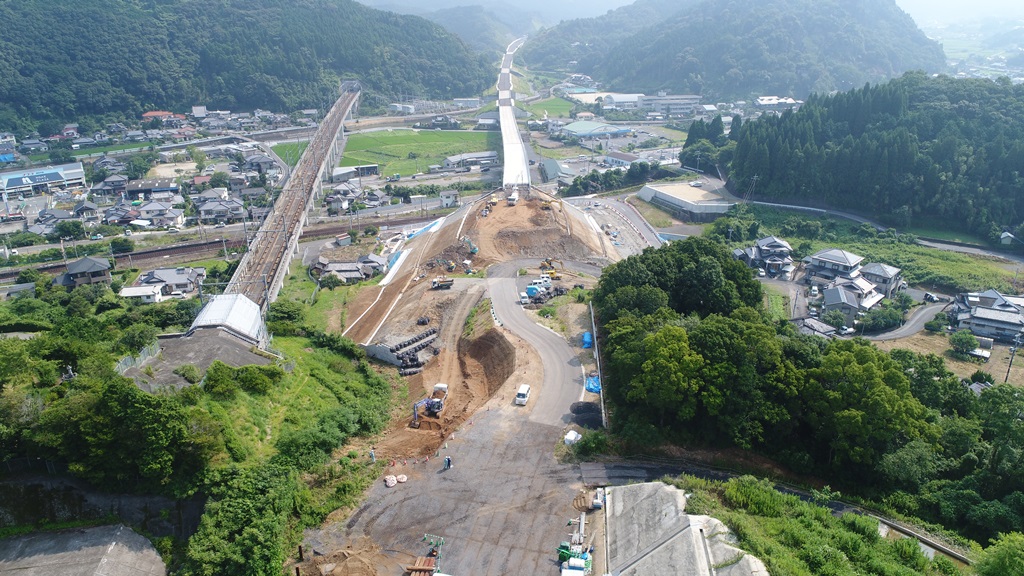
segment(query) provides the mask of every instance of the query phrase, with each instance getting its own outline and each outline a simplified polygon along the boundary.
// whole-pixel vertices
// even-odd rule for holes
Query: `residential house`
[[[799,332],[803,334],[811,335],[826,338],[831,338],[835,336],[836,332],[836,328],[819,320],[812,318],[806,318],[795,321]]]
[[[199,219],[205,222],[232,222],[242,220],[245,214],[245,210],[242,201],[237,199],[230,199],[228,200],[209,200],[204,202],[198,206],[198,213]]]
[[[168,298],[162,291],[160,286],[154,285],[148,285],[146,286],[131,286],[122,288],[119,294],[120,297],[128,299],[134,299],[144,303],[158,303]]]
[[[98,206],[92,202],[83,200],[76,204],[72,212],[74,217],[84,221],[93,221],[98,220],[99,216]]]
[[[53,284],[68,287],[75,287],[86,284],[111,283],[110,263],[107,259],[88,256],[79,260],[69,263],[66,268],[67,273],[55,277]]]
[[[328,212],[332,214],[337,214],[345,212],[349,209],[350,203],[350,199],[338,194],[332,194],[325,197],[323,201],[323,205],[328,208]]]
[[[374,275],[383,273],[387,268],[387,261],[385,258],[375,254],[369,254],[364,256],[360,256],[356,262],[369,266],[373,271]]]
[[[260,187],[251,187],[249,188],[244,188],[239,191],[239,196],[244,200],[255,201],[267,196],[267,189]]]
[[[111,174],[118,174],[122,172],[126,169],[126,165],[121,161],[113,157],[105,156],[93,162],[93,169],[96,170],[104,169]]]
[[[9,132],[0,132],[0,144],[9,144],[13,146],[17,146],[17,141],[15,135]]]
[[[208,185],[212,178],[212,176],[196,175],[192,180],[192,185],[193,189],[199,189],[205,185]]]
[[[359,282],[367,278],[366,273],[366,266],[357,263],[347,262],[339,262],[337,263],[328,263],[323,266],[320,276],[332,275],[337,277],[347,284]]]
[[[904,289],[908,286],[903,280],[900,268],[895,267],[880,263],[870,263],[863,266],[860,271],[862,276],[874,284],[877,290],[887,298],[891,298],[898,290]]]
[[[261,174],[265,174],[272,168],[276,166],[274,159],[265,154],[257,154],[246,157],[245,161],[245,170],[254,170]]]
[[[40,224],[50,224],[55,225],[61,221],[74,220],[75,216],[70,212],[66,210],[53,208],[46,208],[39,211],[36,222]]]
[[[49,151],[49,145],[36,138],[31,138],[23,141],[19,149],[23,153],[27,154],[34,153],[40,153]]]
[[[169,295],[176,291],[186,295],[198,290],[201,282],[205,277],[206,270],[202,267],[179,267],[175,268],[160,268],[147,271],[141,274],[136,284],[142,286],[158,286],[164,294]]]
[[[461,198],[459,192],[456,190],[445,190],[440,192],[440,202],[442,208],[450,208],[459,206]]]
[[[104,213],[103,222],[109,225],[127,225],[131,222],[140,218],[139,211],[133,207],[126,201],[121,201],[112,207],[107,209]]]
[[[184,210],[173,208],[173,204],[162,202],[148,202],[138,206],[136,209],[138,213],[138,219],[145,220],[149,220],[153,226],[160,227],[176,227],[184,224]]]
[[[138,130],[131,130],[126,132],[124,136],[124,140],[130,142],[141,142],[146,140],[146,133],[142,131]]]
[[[192,196],[193,201],[200,203],[212,200],[229,200],[229,192],[227,188],[221,187],[217,187],[206,190],[198,194]]]
[[[791,275],[794,270],[791,254],[792,250],[791,245],[786,241],[774,236],[769,236],[757,240],[753,246],[743,249],[734,250],[734,257],[743,261],[753,268],[763,268],[768,274],[773,276],[781,274],[785,276]]]
[[[860,275],[862,257],[837,248],[830,248],[818,252],[804,259],[807,276],[807,283],[821,282],[826,284],[838,277],[854,278]]]
[[[388,198],[387,193],[381,190],[371,190],[365,194],[365,199],[364,203],[369,207],[374,207],[379,206],[387,202]]]
[[[841,311],[846,320],[847,326],[852,326],[857,318],[857,314],[861,309],[855,294],[842,287],[831,287],[824,290],[823,295],[824,298],[823,307],[824,314],[836,310]]]
[[[71,123],[64,126],[61,131],[61,137],[65,139],[75,139],[81,137],[78,131],[79,125],[75,123]]]
[[[228,188],[230,192],[237,193],[243,189],[249,186],[249,180],[247,176],[237,175],[229,177]]]
[[[993,289],[979,293],[962,293],[957,295],[952,303],[951,320],[960,329],[967,329],[977,336],[986,337],[1012,343],[1016,337],[1024,336],[1024,296],[1016,296],[1004,295]]]
[[[92,194],[106,196],[121,196],[125,195],[129,180],[126,176],[119,174],[114,174],[104,179],[103,181],[94,185],[90,190]]]

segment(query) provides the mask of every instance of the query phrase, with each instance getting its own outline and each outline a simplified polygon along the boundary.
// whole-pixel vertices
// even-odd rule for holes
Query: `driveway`
[[[946,308],[951,303],[947,302],[939,302],[924,305],[913,309],[909,319],[901,326],[893,330],[875,335],[865,337],[870,340],[892,340],[911,336],[923,330],[924,324],[932,320],[936,313]]]

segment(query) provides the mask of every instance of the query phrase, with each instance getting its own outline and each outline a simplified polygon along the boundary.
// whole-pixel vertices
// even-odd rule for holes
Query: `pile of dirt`
[[[395,558],[383,553],[380,547],[367,538],[361,538],[356,544],[351,544],[343,549],[333,551],[326,555],[321,555],[317,552],[313,558],[295,565],[298,574],[305,576],[375,576],[381,573],[395,573],[402,568],[402,560],[411,561],[411,555],[406,558]]]
[[[482,377],[486,384],[487,396],[493,395],[510,376],[514,372],[516,357],[516,349],[499,330],[492,328],[476,339],[471,341],[460,339],[459,344],[459,355],[463,376],[468,379],[475,377]]]
[[[535,258],[541,258],[552,257],[565,260],[588,260],[593,258],[593,252],[584,242],[573,236],[566,236],[563,229],[549,227],[532,229],[504,229],[496,235],[496,243],[505,248],[505,256],[512,258],[526,257]]]

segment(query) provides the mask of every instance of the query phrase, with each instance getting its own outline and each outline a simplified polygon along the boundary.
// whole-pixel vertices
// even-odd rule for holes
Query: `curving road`
[[[518,260],[495,265],[488,269],[488,285],[496,316],[508,329],[534,346],[540,356],[544,372],[541,384],[536,391],[533,409],[529,418],[532,422],[562,427],[570,423],[572,416],[570,409],[571,404],[579,401],[584,389],[583,375],[580,362],[577,358],[578,351],[571,347],[564,338],[551,330],[534,322],[518,302],[517,273],[520,268],[538,265],[539,260]],[[573,264],[572,268],[591,274],[600,270],[593,266]]]

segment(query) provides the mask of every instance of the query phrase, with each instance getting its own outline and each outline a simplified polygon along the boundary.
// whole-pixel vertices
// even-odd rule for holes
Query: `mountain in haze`
[[[524,59],[530,64],[578,61],[575,69],[593,76],[610,88],[626,91],[690,93],[703,94],[716,99],[741,98],[765,94],[803,98],[812,92],[844,90],[897,76],[908,70],[943,71],[946,63],[941,46],[927,38],[908,15],[898,8],[893,0],[861,0],[857,2],[834,0],[765,0],[755,3],[738,0],[709,0],[682,5],[676,12],[662,12],[662,19],[648,20],[644,27],[625,36],[614,32],[615,42],[607,47],[607,38],[617,21],[599,18],[578,22],[567,22],[530,40],[524,48]],[[559,53],[542,45],[531,46],[537,40],[565,34],[581,44]],[[590,36],[583,40],[577,31],[590,29]],[[653,0],[633,4],[649,7]]]
[[[570,62],[595,62],[604,56],[618,44],[635,34],[650,28],[666,16],[685,10],[697,4],[701,0],[638,0],[632,4],[617,8],[597,17],[568,20],[531,36],[527,43],[520,50],[518,55],[529,67],[549,70],[566,68]]]
[[[386,98],[401,94],[433,98],[475,95],[494,82],[494,66],[455,36],[425,19],[372,9],[351,0],[76,0],[70,3],[47,0],[0,1],[0,21],[4,22],[0,50],[0,129],[26,129],[26,119],[71,121],[83,116],[136,117],[145,109],[160,108],[182,111],[197,103],[219,108],[290,110],[306,107],[324,108],[337,98],[339,78],[359,78],[366,90]],[[74,31],[55,35],[58,30]]]
[[[380,9],[401,13],[425,16],[430,13],[445,10],[479,6],[492,13],[502,20],[509,16],[518,18],[522,15],[548,26],[558,24],[561,20],[593,17],[627,4],[631,0],[451,0],[359,0],[364,4]]]
[[[498,53],[503,53],[508,44],[514,39],[539,29],[541,24],[534,16],[526,12],[510,11],[496,11],[477,5],[442,9],[422,14],[423,17],[442,26],[448,31],[460,37],[470,48],[480,51]]]

